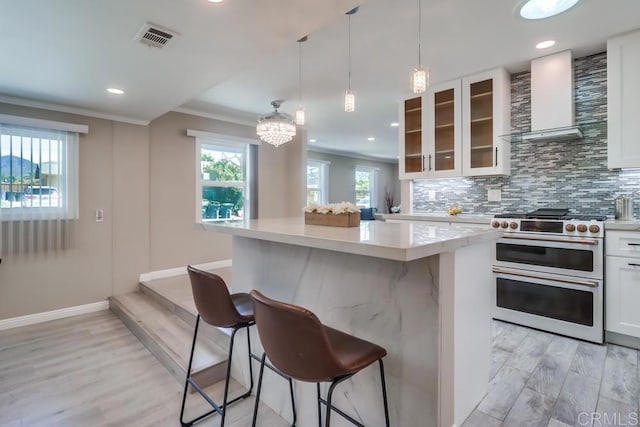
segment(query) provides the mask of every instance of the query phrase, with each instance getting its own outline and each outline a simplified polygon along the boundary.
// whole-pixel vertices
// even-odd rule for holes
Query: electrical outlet
[[[493,202],[497,202],[501,201],[501,190],[499,189],[489,189],[488,192],[488,201]]]
[[[429,201],[435,201],[436,199],[436,191],[429,191],[428,193],[428,197]]]
[[[103,222],[104,220],[104,213],[102,209],[97,209],[95,212],[95,221],[98,222]]]

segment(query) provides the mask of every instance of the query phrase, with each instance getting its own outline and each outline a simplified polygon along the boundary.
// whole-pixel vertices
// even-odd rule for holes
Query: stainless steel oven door
[[[582,238],[546,236],[510,233],[506,233],[497,242],[495,246],[495,265],[503,267],[538,271],[547,273],[577,276],[598,279],[603,279],[603,240],[595,238]]]
[[[598,343],[603,343],[603,280],[585,279],[497,267],[493,267],[494,286],[492,286],[493,310],[493,318]]]

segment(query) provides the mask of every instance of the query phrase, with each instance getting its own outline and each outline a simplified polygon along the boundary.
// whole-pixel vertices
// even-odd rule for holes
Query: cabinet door
[[[640,338],[640,261],[634,258],[614,257],[606,256],[606,315],[605,330],[610,331]]]
[[[406,179],[423,178],[425,174],[425,161],[423,139],[423,98],[419,96],[415,98],[409,99],[401,103],[399,114],[399,175],[400,179]]]
[[[433,86],[429,89],[426,99],[426,124],[425,128],[426,134],[426,163],[425,167],[427,177],[450,177],[461,176],[462,172],[461,121],[461,80],[453,81]]]
[[[640,80],[638,76],[640,68],[640,31],[612,39],[607,42],[607,73],[608,95],[608,168],[635,168],[640,167],[640,145],[637,140],[640,133],[640,96]]]
[[[510,127],[510,78],[507,72],[501,68],[463,78],[462,83],[462,115],[463,175],[468,176],[491,175],[510,175],[510,143],[500,137],[509,133]]]

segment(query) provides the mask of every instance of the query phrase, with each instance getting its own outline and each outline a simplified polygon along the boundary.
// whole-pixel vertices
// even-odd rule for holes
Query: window
[[[355,183],[356,205],[362,207],[376,207],[377,203],[376,196],[376,188],[377,168],[362,166],[356,166],[355,173]]]
[[[234,220],[239,220],[248,217],[249,204],[248,175],[249,144],[237,144],[220,141],[198,141],[199,182],[197,199],[200,203],[198,211],[198,222],[214,222]]]
[[[330,163],[325,161],[315,160],[308,160],[307,165],[307,204],[313,203],[320,204],[324,204],[328,203],[328,170]]]
[[[0,219],[14,221],[40,219],[78,218],[78,181],[77,177],[78,165],[78,133],[61,130],[36,128],[9,124],[0,124]]]

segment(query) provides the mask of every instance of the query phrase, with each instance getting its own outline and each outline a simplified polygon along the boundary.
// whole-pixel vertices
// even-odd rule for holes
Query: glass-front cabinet
[[[461,138],[461,80],[457,80],[432,86],[427,93],[425,125],[426,133],[426,177],[449,177],[460,176],[462,171]]]
[[[423,98],[419,96],[414,98],[408,99],[401,103],[400,114],[400,135],[399,158],[399,170],[401,179],[407,179],[423,177],[424,166],[423,139]]]
[[[405,100],[400,104],[399,179],[434,178],[463,176],[510,175],[510,141],[501,137],[510,133],[510,75],[503,69],[496,69],[459,79],[431,86],[426,95]]]
[[[510,132],[510,77],[504,69],[497,69],[463,78],[462,83],[463,135],[463,176],[492,175],[510,175],[510,144],[500,137]]]

